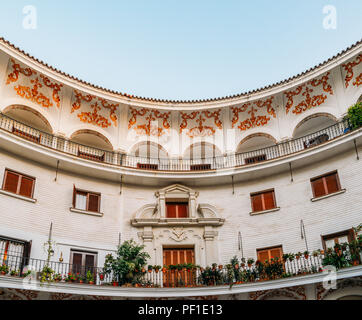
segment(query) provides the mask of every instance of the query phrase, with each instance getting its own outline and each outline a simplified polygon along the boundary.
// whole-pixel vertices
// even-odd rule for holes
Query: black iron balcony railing
[[[80,144],[67,139],[50,134],[31,127],[0,113],[0,129],[7,131],[22,138],[49,148],[82,158],[123,167],[135,168],[141,170],[164,171],[207,171],[244,166],[275,159],[302,151],[330,141],[351,131],[348,121],[344,120],[326,128],[305,136],[264,148],[252,151],[212,157],[208,157],[197,159],[181,159],[144,157],[124,154],[117,152],[104,150]]]
[[[102,268],[29,258],[18,255],[10,255],[0,252],[0,276],[27,277],[43,282],[84,283],[96,285],[135,287],[192,287],[226,285],[230,285],[273,280],[319,273],[323,271],[323,267],[326,263],[330,264],[330,258],[334,256],[335,261],[343,261],[339,268],[349,267],[361,264],[361,249],[356,249],[357,255],[351,255],[350,249],[342,247],[328,253],[321,251],[317,254],[303,255],[292,255],[293,259],[285,258],[266,261],[262,263],[258,261],[251,264],[237,263],[225,265],[218,265],[214,264],[210,267],[203,268],[191,265],[180,265],[165,267],[158,269],[154,267],[149,270],[143,269],[130,272],[122,279],[117,275]]]

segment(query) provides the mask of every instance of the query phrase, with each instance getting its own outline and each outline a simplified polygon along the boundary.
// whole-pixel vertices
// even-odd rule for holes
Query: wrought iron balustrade
[[[191,159],[155,158],[130,155],[88,146],[65,139],[65,138],[53,135],[31,127],[0,113],[0,129],[37,144],[71,155],[84,159],[124,167],[134,168],[139,170],[166,171],[206,171],[237,167],[251,165],[293,154],[316,146],[327,142],[344,135],[351,131],[348,121],[344,120],[326,128],[305,136],[276,144],[272,146],[246,152],[196,159]]]

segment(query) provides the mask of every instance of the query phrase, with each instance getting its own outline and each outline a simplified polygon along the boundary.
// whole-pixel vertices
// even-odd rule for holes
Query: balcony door
[[[185,264],[195,264],[194,252],[194,248],[163,248],[163,265],[165,266]],[[192,286],[195,282],[196,278],[196,274],[194,270],[185,270],[171,269],[164,273],[164,286],[167,287]]]

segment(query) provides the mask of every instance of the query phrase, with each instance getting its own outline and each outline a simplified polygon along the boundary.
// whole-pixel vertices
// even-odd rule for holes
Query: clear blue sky
[[[0,8],[0,35],[32,55],[65,72],[100,86],[139,96],[172,99],[192,99],[218,97],[244,92],[277,82],[301,72],[329,58],[362,38],[362,0],[331,0],[327,1],[317,0],[250,1],[234,0],[105,0],[101,1],[83,0],[70,1],[30,0],[2,1]],[[22,10],[25,5],[34,5],[37,10],[37,30],[25,30],[22,24],[24,16]],[[337,28],[328,30],[323,29],[323,6],[333,4],[337,10]]]

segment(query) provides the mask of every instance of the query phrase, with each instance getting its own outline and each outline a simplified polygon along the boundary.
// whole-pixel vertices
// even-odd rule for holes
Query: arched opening
[[[27,106],[21,105],[10,105],[3,110],[3,116],[1,116],[1,128],[6,130],[29,141],[49,146],[51,146],[53,137],[52,136],[53,131],[52,127],[49,122],[41,113],[34,109]]]
[[[222,160],[221,156],[222,154],[220,150],[213,144],[208,142],[197,142],[188,147],[184,153],[183,159],[185,159],[189,164],[191,172],[192,171],[205,170],[214,169],[218,168],[218,163]]]
[[[238,146],[235,159],[236,165],[251,164],[264,161],[269,159],[274,158],[279,156],[279,151],[276,145],[276,139],[272,136],[268,134],[264,133],[257,133],[248,136],[241,141]]]
[[[125,165],[133,167],[136,167],[140,169],[157,170],[167,169],[168,162],[169,162],[168,158],[168,154],[166,150],[160,145],[154,142],[150,141],[142,141],[133,146],[128,156],[127,156]]]
[[[68,148],[67,146],[69,152],[85,159],[113,163],[113,147],[108,138],[98,132],[91,130],[78,130],[72,134],[68,143]]]
[[[329,127],[336,123],[337,119],[333,116],[327,113],[320,113],[318,114],[314,114],[307,117],[300,122],[298,124],[295,128],[293,134],[293,138],[299,138],[319,131]]]
[[[21,105],[12,105],[7,107],[3,110],[3,114],[13,119],[22,124],[30,127],[36,130],[39,130],[51,134],[53,130],[48,120],[38,111],[27,106]]]
[[[314,114],[307,117],[300,122],[298,124],[295,128],[293,134],[293,138],[296,139],[293,146],[301,150],[316,146],[343,134],[344,130],[343,126],[332,126],[337,123],[337,119],[334,116],[327,113],[321,113],[317,114]]]

